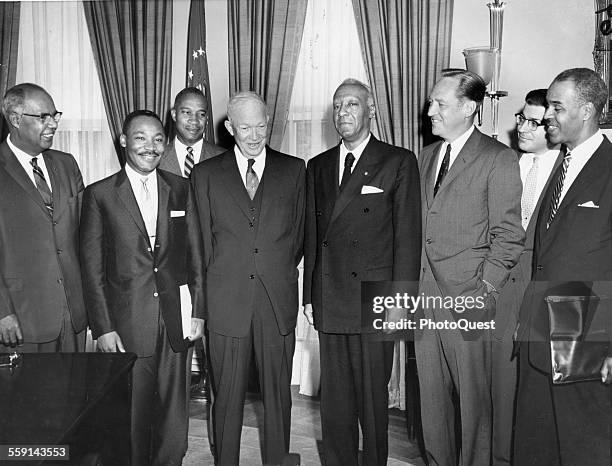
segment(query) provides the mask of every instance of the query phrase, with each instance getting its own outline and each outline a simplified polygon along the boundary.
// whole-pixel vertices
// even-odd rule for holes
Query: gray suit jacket
[[[174,137],[167,145],[161,158],[160,164],[158,168],[172,173],[179,176],[184,176],[183,169],[179,164],[174,144],[175,140]],[[225,149],[210,143],[203,141],[201,153],[199,159],[194,160],[194,165],[208,159],[227,151]]]
[[[421,293],[454,297],[463,296],[481,296],[485,289],[484,280],[494,286],[497,291],[501,291],[524,246],[525,233],[520,221],[520,202],[522,189],[518,161],[515,151],[475,129],[451,166],[435,198],[433,193],[437,166],[437,158],[442,142],[434,143],[424,148],[419,160],[423,206],[423,249],[421,281]],[[471,320],[480,318],[476,313],[464,312],[460,315],[453,315]]]

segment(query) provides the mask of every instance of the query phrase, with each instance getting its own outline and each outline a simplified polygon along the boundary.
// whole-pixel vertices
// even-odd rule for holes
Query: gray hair
[[[48,95],[47,91],[40,86],[32,83],[22,83],[14,86],[6,91],[3,99],[2,108],[2,113],[7,122],[11,113],[23,111],[23,108],[27,95],[33,92],[41,92]]]
[[[368,105],[373,105],[374,101],[372,92],[370,86],[357,79],[353,78],[348,78],[343,80],[336,90],[335,93],[339,89],[344,86],[355,86],[360,88],[366,93],[367,101]]]

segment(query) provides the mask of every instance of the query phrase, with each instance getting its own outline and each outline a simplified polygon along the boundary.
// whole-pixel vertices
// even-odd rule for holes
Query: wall
[[[515,132],[514,114],[522,108],[525,94],[533,88],[546,88],[557,74],[566,68],[581,67],[593,68],[592,50],[594,45],[595,28],[594,1],[568,0],[561,2],[557,0],[509,0],[505,9],[502,48],[501,89],[509,92],[509,96],[500,100],[499,139],[509,144],[509,133]],[[450,66],[465,68],[465,62],[461,52],[465,47],[489,45],[489,11],[484,0],[455,0],[454,5]],[[487,99],[484,106],[482,131],[491,135],[490,106]]]
[[[228,31],[227,24],[227,0],[206,0],[206,33],[209,73],[213,120],[215,129],[215,140],[219,140],[218,132],[225,118],[225,111],[229,97]],[[186,47],[187,41],[190,0],[173,0],[173,48],[171,88],[173,96],[185,87],[186,59]]]

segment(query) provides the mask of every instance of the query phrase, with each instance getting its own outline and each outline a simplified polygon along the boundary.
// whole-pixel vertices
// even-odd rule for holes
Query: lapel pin
[[[368,175],[368,171],[365,171],[364,174],[364,176],[367,176]]]

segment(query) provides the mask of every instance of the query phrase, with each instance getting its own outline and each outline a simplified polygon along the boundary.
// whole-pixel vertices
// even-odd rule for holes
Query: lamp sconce
[[[490,12],[490,45],[487,47],[472,47],[464,49],[463,53],[466,63],[466,69],[475,73],[481,76],[489,88],[486,94],[491,100],[492,137],[497,139],[498,135],[498,121],[499,99],[508,95],[508,92],[499,89],[501,64],[501,59],[503,28],[503,14],[506,2],[499,0],[495,0],[487,5]]]

